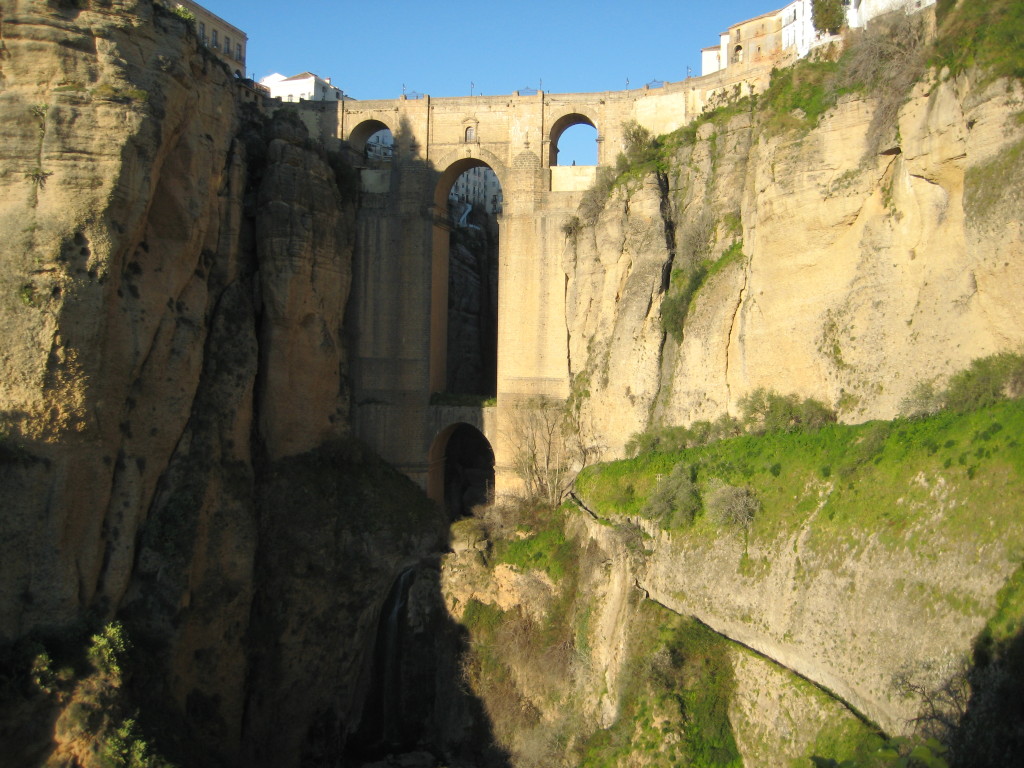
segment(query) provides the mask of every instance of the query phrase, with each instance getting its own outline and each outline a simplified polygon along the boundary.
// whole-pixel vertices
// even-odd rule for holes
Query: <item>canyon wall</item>
[[[934,71],[915,87],[899,113],[898,124],[879,149],[868,148],[877,100],[860,94],[845,96],[810,129],[801,113],[787,117],[799,128],[776,130],[764,110],[735,112],[705,121],[671,153],[661,179],[652,171],[617,185],[601,206],[565,242],[570,374],[584,377],[590,396],[584,407],[594,442],[609,457],[620,456],[630,436],[651,426],[682,425],[740,412],[739,401],[758,387],[821,399],[849,422],[892,418],[918,382],[940,381],[978,357],[1018,347],[1024,342],[1024,314],[1015,298],[1024,282],[1024,229],[1015,211],[1021,202],[1020,132],[1016,116],[1022,95],[1020,82],[988,79],[980,72],[948,78]],[[702,260],[712,265],[674,333],[665,334],[661,322],[667,270],[679,270],[681,282]]]
[[[350,283],[356,197],[340,158],[328,156],[293,114],[270,116],[256,108],[256,94],[199,43],[191,24],[152,2],[50,3],[28,0],[3,3],[0,25],[0,317],[0,506],[0,639],[6,644],[91,631],[116,616],[126,622],[137,651],[145,656],[130,687],[165,716],[188,764],[241,760],[248,765],[292,765],[308,754],[336,754],[361,705],[360,682],[381,603],[398,571],[444,543],[443,520],[415,487],[350,439],[344,321]],[[89,739],[56,713],[55,730],[32,741],[29,721],[7,711],[4,742],[16,764],[74,759],[89,764]]]

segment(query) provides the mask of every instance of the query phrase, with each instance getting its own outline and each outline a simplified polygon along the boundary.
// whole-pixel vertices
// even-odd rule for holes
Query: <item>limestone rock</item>
[[[899,114],[901,145],[889,154],[865,157],[865,139],[874,104],[848,96],[806,135],[762,133],[748,115],[702,126],[693,145],[681,147],[669,171],[659,218],[659,191],[652,175],[641,187],[615,192],[592,228],[585,226],[566,250],[570,371],[590,381],[584,419],[607,457],[620,456],[628,437],[652,424],[685,424],[738,411],[738,400],[757,387],[818,398],[838,408],[842,419],[852,422],[895,416],[901,401],[918,382],[946,377],[977,358],[1024,343],[1024,314],[1015,298],[1024,283],[1024,241],[1015,208],[1022,196],[1020,169],[1006,152],[1019,139],[1013,121],[1021,85],[1002,81],[977,87],[969,75],[919,85]],[[707,216],[716,224],[707,259],[718,260],[731,244],[742,242],[742,257],[711,273],[692,300],[679,343],[660,331],[661,268],[683,269],[696,254],[687,230]]]

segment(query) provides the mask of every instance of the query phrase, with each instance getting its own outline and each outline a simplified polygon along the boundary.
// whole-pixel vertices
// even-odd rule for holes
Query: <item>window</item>
[[[229,36],[225,35],[224,38],[224,52],[229,55],[231,51],[231,44]]]
[[[465,142],[472,142],[476,140],[475,135],[475,126],[468,126],[465,131]]]
[[[214,29],[215,30],[211,30],[211,46],[215,49],[219,49],[218,40],[218,31]]]
[[[237,61],[242,61],[242,48],[241,43],[236,43],[236,52],[235,57]]]
[[[198,27],[198,31],[201,42],[206,43],[206,36],[205,25],[203,22],[199,22]]]

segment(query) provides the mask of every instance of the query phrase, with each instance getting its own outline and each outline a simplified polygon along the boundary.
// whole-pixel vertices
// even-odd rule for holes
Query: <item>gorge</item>
[[[644,124],[637,94],[594,96],[606,116],[639,118],[601,127],[607,146],[590,184],[556,183],[539,135],[490,140],[483,120],[468,146],[461,103],[449,156],[419,141],[418,104],[395,105],[395,159],[371,168],[356,147],[359,131],[313,105],[268,105],[199,43],[187,20],[147,0],[9,0],[0,10],[0,511],[1,766],[646,765],[893,765],[891,736],[925,740],[927,728],[959,707],[952,764],[1007,765],[1024,750],[1018,717],[1024,527],[1020,400],[898,421],[978,359],[1022,352],[1024,251],[1020,46],[998,36],[999,24],[1021,24],[1015,3],[938,3],[908,45],[895,24],[825,56],[779,71],[756,99],[740,92],[679,125]],[[507,205],[498,225],[455,235],[440,206],[457,171],[484,163],[498,172]],[[815,402],[836,415],[818,430],[743,435],[739,420],[759,391]],[[475,275],[475,294],[449,282],[449,253],[480,245],[497,262],[497,330],[457,299],[492,293],[492,271]],[[445,302],[499,339],[475,372],[449,368],[444,345],[488,346],[437,321],[439,273]],[[732,440],[625,455],[701,423]],[[538,476],[557,505],[510,500],[525,484],[522,462],[555,470]],[[549,94],[488,97],[489,111],[535,109]],[[432,402],[430,395],[463,389],[497,397],[495,405]],[[587,117],[590,101],[556,93],[548,100],[573,120]],[[901,73],[860,70],[866,58],[903,64]],[[391,105],[353,104],[379,122]],[[479,506],[495,482],[503,499]]]

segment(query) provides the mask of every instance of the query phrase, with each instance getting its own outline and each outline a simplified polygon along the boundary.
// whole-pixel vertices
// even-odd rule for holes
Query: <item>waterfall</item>
[[[373,653],[370,683],[359,727],[354,736],[352,747],[365,756],[375,756],[412,748],[419,738],[420,722],[410,722],[404,702],[403,667],[407,629],[406,613],[409,591],[417,573],[415,565],[402,571],[392,585],[382,606]]]

